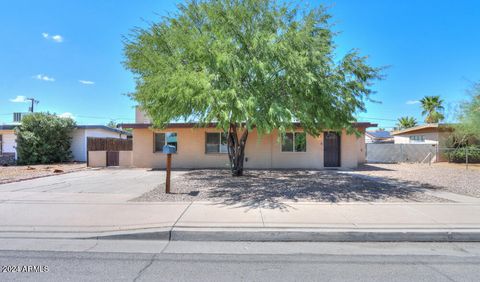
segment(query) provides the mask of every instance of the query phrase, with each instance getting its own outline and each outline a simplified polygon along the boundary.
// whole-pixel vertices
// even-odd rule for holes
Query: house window
[[[425,142],[425,136],[421,135],[413,135],[411,136],[410,137],[410,143],[421,143]]]
[[[304,132],[295,132],[293,133],[285,133],[282,137],[282,152],[306,152],[306,133]]]
[[[175,147],[177,152],[178,152],[177,133],[171,132],[167,132],[165,133],[155,133],[154,136],[154,152],[163,152],[163,147],[165,144],[174,146]]]
[[[227,134],[225,133],[206,133],[206,140],[205,151],[207,154],[210,153],[226,153],[228,152],[227,141]]]

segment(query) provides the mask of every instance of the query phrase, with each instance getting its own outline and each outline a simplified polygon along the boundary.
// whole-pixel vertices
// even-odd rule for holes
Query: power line
[[[396,119],[392,119],[380,118],[364,117],[356,117],[359,119],[367,119],[376,120],[391,121],[397,121]]]

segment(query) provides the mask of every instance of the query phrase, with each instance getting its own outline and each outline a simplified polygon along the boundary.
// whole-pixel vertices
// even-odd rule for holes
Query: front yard
[[[160,185],[151,191],[144,194],[132,201],[180,201],[203,200],[218,202],[225,204],[242,204],[248,206],[275,206],[283,201],[342,202],[443,202],[447,200],[423,194],[424,189],[442,189],[438,187],[414,181],[387,179],[382,180],[359,176],[341,171],[285,171],[251,170],[247,171],[244,177],[235,178],[230,176],[229,170],[196,170],[187,172],[172,180],[172,194],[164,194],[164,185]]]
[[[332,203],[341,202],[450,202],[450,199],[435,196],[435,191],[444,191],[476,197],[480,197],[480,170],[467,170],[463,167],[454,167],[438,165],[431,166],[418,164],[369,164],[352,171],[293,171],[247,170],[244,177],[235,178],[230,176],[229,170],[192,170],[180,175],[172,180],[172,194],[164,194],[164,185],[159,185],[154,189],[131,201],[211,201],[228,205],[239,204],[247,206],[276,206],[283,201],[295,201],[328,202]]]
[[[28,179],[39,177],[80,170],[85,168],[87,166],[83,163],[67,163],[65,164],[36,165],[26,166],[6,166],[0,167],[0,184],[18,181]]]
[[[444,163],[435,163],[430,166],[427,164],[372,164],[363,166],[356,171],[358,174],[389,179],[393,181],[398,181],[417,182],[434,187],[438,187],[446,191],[476,197],[480,197],[480,170],[478,166],[473,165],[467,170],[464,165]]]

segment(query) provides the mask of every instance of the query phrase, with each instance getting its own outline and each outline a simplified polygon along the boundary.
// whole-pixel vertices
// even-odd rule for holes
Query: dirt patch
[[[86,168],[86,165],[83,163],[69,163],[65,164],[58,164],[42,165],[20,166],[5,166],[0,167],[0,184],[8,183],[18,181],[30,179],[40,177],[52,175],[56,175],[69,172],[81,170]]]
[[[446,200],[430,196],[423,193],[424,189],[438,189],[438,187],[423,184],[419,182],[367,177],[339,171],[286,171],[248,170],[243,177],[232,177],[228,170],[195,170],[186,173],[172,180],[172,194],[165,194],[163,184],[131,201],[186,201],[205,200],[223,203],[229,205],[238,204],[249,206],[275,207],[283,201],[340,202],[445,202]]]
[[[357,174],[379,177],[396,181],[418,182],[440,188],[445,191],[476,197],[480,197],[480,170],[473,166],[467,170],[464,165],[451,164],[445,163],[432,164],[434,165],[422,164],[373,164],[365,165],[356,170]]]

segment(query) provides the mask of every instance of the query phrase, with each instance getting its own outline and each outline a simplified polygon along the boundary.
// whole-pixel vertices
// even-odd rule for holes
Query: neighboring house
[[[354,134],[347,134],[345,130],[340,133],[326,132],[317,137],[305,134],[300,127],[281,138],[277,130],[267,135],[259,136],[256,130],[251,131],[248,136],[245,154],[245,168],[260,169],[321,169],[326,167],[349,168],[354,168],[365,161],[365,140],[364,135],[366,128],[377,125],[366,122],[367,123],[354,123],[362,135],[358,137]],[[198,127],[193,123],[171,123],[163,130],[153,130],[149,120],[137,108],[135,124],[123,124],[119,127],[132,128],[133,140],[132,166],[150,168],[165,168],[165,163],[166,156],[162,152],[163,145],[168,144],[177,147],[177,152],[173,157],[172,168],[228,168],[228,159],[226,141],[226,137],[213,123],[205,127]]]
[[[393,132],[392,134],[394,138],[394,143],[397,144],[444,144],[450,135],[452,131],[452,127],[446,124],[440,124],[437,123],[433,124],[428,124],[409,128]]]
[[[99,137],[118,138],[125,139],[132,134],[122,130],[101,125],[78,125],[74,130],[72,137],[71,149],[74,161],[86,162],[87,158],[87,137]],[[0,125],[0,164],[14,164],[17,157],[16,154],[16,137],[14,129],[18,125]]]
[[[365,134],[365,143],[393,143],[394,141],[393,136],[391,136],[390,132],[386,131],[366,131]]]
[[[14,164],[16,159],[16,138],[14,129],[16,125],[0,125],[0,165],[10,164]]]
[[[127,137],[131,135],[130,133],[122,130],[101,125],[78,125],[74,131],[72,137],[71,151],[72,151],[74,161],[85,162],[87,161],[87,138],[90,137],[113,138],[127,139]]]

